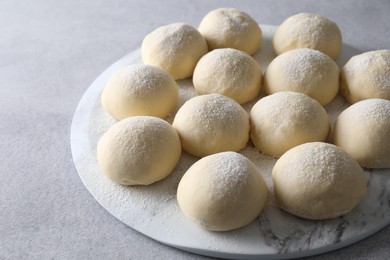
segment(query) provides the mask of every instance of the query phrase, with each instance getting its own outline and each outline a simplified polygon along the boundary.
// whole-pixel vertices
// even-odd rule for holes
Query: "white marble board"
[[[265,208],[257,219],[247,226],[234,231],[224,232],[211,232],[203,230],[184,216],[178,207],[176,200],[176,189],[182,175],[197,159],[184,152],[173,174],[165,179],[152,185],[144,187],[135,186],[129,187],[116,184],[105,177],[98,167],[96,159],[96,144],[100,137],[115,121],[101,109],[100,94],[107,80],[115,70],[128,64],[141,63],[140,50],[136,50],[116,62],[101,74],[86,91],[75,112],[71,130],[71,145],[74,162],[80,177],[85,186],[97,201],[112,215],[132,228],[149,237],[168,245],[198,254],[225,258],[256,259],[281,259],[313,255],[329,251],[351,244],[376,232],[390,223],[390,169],[378,170],[365,170],[368,186],[368,194],[359,206],[347,215],[334,219],[322,221],[305,220],[291,215],[279,209],[271,196]],[[271,171],[276,160],[262,155],[250,143],[240,153],[252,160],[262,172],[272,192]],[[254,56],[264,70],[275,55],[272,49],[271,39],[276,27],[267,25],[260,25],[263,31],[263,38],[260,49]],[[180,88],[180,106],[188,99],[196,95],[190,79],[178,81]],[[341,110],[349,106],[342,97],[338,96],[326,109],[333,123]],[[360,51],[344,43],[341,57],[336,61],[340,66]],[[247,111],[258,99],[243,106]],[[166,120],[171,122],[175,113]]]

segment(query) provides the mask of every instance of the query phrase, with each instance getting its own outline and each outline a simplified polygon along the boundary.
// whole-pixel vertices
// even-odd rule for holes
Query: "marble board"
[[[365,170],[368,187],[368,193],[364,200],[350,213],[335,219],[319,221],[305,220],[286,213],[278,208],[272,195],[271,170],[277,159],[261,155],[250,143],[240,153],[251,159],[261,171],[270,189],[270,197],[265,208],[257,219],[250,224],[237,230],[226,232],[210,232],[202,229],[182,214],[176,202],[176,189],[182,175],[198,159],[183,152],[180,161],[172,174],[163,180],[146,187],[134,186],[130,187],[118,185],[106,178],[97,165],[96,156],[96,145],[102,134],[116,121],[103,111],[100,102],[100,95],[106,82],[113,72],[119,68],[130,64],[141,63],[140,49],[130,53],[112,65],[99,76],[86,91],[75,112],[71,129],[71,147],[74,162],[82,182],[96,200],[112,215],[130,227],[149,237],[162,243],[194,253],[210,256],[233,259],[283,259],[307,256],[327,252],[356,242],[378,231],[390,223],[390,169],[376,170]],[[254,56],[264,70],[275,56],[272,47],[272,35],[277,27],[268,25],[260,25],[263,32],[263,38],[260,49]],[[337,96],[334,101],[325,107],[333,124],[340,112],[349,106],[341,96]],[[180,97],[179,106],[195,95],[191,79],[177,81],[180,87],[179,95]],[[341,66],[352,56],[361,52],[352,46],[344,44],[341,56],[336,62]],[[261,95],[257,99],[243,106],[248,112]],[[175,112],[166,121],[172,122]]]

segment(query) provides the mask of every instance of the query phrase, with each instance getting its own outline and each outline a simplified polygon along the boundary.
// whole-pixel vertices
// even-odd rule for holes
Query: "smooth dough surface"
[[[119,120],[132,116],[153,116],[163,118],[167,117],[177,105],[178,99],[178,87],[174,79],[166,72],[160,68],[148,65],[139,64],[137,65],[131,65],[120,69],[113,74],[107,83],[102,93],[101,100],[102,105],[106,112],[107,112],[116,119]]]
[[[298,48],[311,48],[323,52],[333,59],[336,59],[339,55],[342,45],[342,36],[337,24],[325,17],[316,14],[308,13],[301,13],[290,17],[283,22],[277,29],[273,38],[273,44],[276,54],[279,55],[287,51]]]
[[[186,215],[206,229],[216,231],[225,231],[239,228],[253,221],[259,214],[263,208],[267,200],[268,194],[268,190],[261,174],[255,165],[248,159],[242,155],[234,152],[223,152],[204,157],[191,166],[182,178],[178,186],[177,197],[178,203],[182,211]]]
[[[272,172],[272,178],[274,186],[274,192],[276,201],[281,208],[292,214],[303,218],[312,219],[323,219],[334,218],[345,214],[351,211],[363,198],[367,192],[365,176],[363,171],[359,164],[340,148],[331,144],[316,142],[312,142],[297,146],[286,152],[276,163]]]
[[[340,147],[350,154],[354,159],[358,161],[361,166],[371,168],[390,168],[390,101],[382,99],[368,99],[357,102],[346,109],[339,115],[336,121],[332,137],[334,144]]]
[[[330,124],[328,116],[324,108],[315,100],[303,94],[294,92],[279,92],[260,99],[252,108],[250,113],[251,129],[250,136],[252,141],[257,149],[267,155],[279,157],[288,150],[298,145],[308,142],[321,141],[325,141],[330,131]]]
[[[197,29],[188,24],[180,23],[175,23],[160,27],[147,35],[142,42],[141,51],[142,60],[146,64],[157,66],[167,71],[175,80],[187,78],[192,76],[196,64],[203,55],[208,52],[207,42]]]
[[[239,104],[232,99],[219,94],[209,94],[195,97],[189,100],[180,108],[175,117],[172,125],[178,132],[182,143],[183,149],[190,154],[197,157],[201,157],[224,151],[238,151],[245,147],[249,139],[249,115]]]
[[[198,94],[203,94],[218,93],[224,95],[233,99],[240,104],[245,103],[257,97],[260,91],[262,78],[262,74],[260,66],[258,64],[251,56],[244,52],[229,48],[225,48],[223,49],[216,49],[203,56],[196,65],[193,77],[193,82],[195,89]]]
[[[318,51],[306,48],[296,49],[284,53],[276,57],[269,65],[264,76],[264,88],[266,93],[270,94],[282,91],[291,91],[303,93],[317,100],[321,105],[325,105],[332,101],[337,94],[339,89],[339,67],[333,60],[326,55]]]
[[[362,100],[372,98],[378,98],[390,100],[390,50],[378,50],[368,52],[354,56],[345,64],[341,71],[341,77],[340,88],[342,95],[346,98],[349,103],[355,103]]]
[[[240,50],[253,55],[259,47],[262,37],[262,32],[257,22],[246,13],[238,9],[232,8],[219,8],[208,13],[202,20],[199,27],[199,30],[206,39],[209,49],[211,50],[219,48],[232,48]]]
[[[113,125],[100,139],[97,146],[97,159],[99,167],[105,174],[109,178],[117,183],[125,185],[147,185],[163,179],[170,174],[176,165],[181,155],[181,146],[179,136],[173,127],[168,123],[160,118],[145,116],[135,116],[120,121]]]

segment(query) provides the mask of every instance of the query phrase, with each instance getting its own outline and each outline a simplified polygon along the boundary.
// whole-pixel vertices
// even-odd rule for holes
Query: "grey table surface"
[[[0,0],[0,229],[0,259],[207,259],[159,243],[131,229],[113,217],[96,202],[83,185],[73,164],[70,145],[70,128],[73,114],[82,95],[95,78],[110,65],[134,49],[139,48],[144,36],[158,26],[180,21],[197,26],[206,12],[219,7],[237,7],[247,12],[260,23],[277,25],[293,14],[304,11],[318,13],[328,17],[338,24],[343,34],[344,41],[362,51],[390,48],[390,0],[382,0],[282,1],[232,1],[208,0],[188,1],[178,0],[160,1],[156,0],[148,1],[135,0],[121,1],[94,1]],[[310,258],[315,259],[387,259],[390,255],[390,225],[375,234],[346,248]]]

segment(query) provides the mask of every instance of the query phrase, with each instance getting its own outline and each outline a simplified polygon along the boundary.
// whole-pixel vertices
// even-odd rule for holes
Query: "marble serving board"
[[[351,244],[368,236],[381,229],[390,223],[390,169],[378,170],[365,170],[368,187],[368,193],[364,200],[350,213],[335,219],[320,221],[305,220],[286,213],[278,208],[272,195],[271,170],[277,159],[261,155],[250,143],[240,152],[254,162],[263,174],[269,188],[271,195],[265,208],[257,219],[250,224],[237,230],[226,232],[210,232],[202,229],[182,214],[176,202],[176,190],[183,173],[198,159],[184,153],[173,173],[165,179],[149,186],[135,186],[129,187],[116,184],[106,178],[97,165],[96,156],[96,145],[102,134],[116,121],[103,111],[100,102],[100,94],[106,82],[113,72],[119,68],[130,64],[141,63],[140,50],[136,50],[115,63],[100,75],[88,89],[82,98],[74,114],[71,131],[71,145],[74,162],[80,177],[85,186],[97,201],[116,218],[143,234],[162,243],[194,253],[225,258],[256,259],[278,259],[308,256],[333,250]],[[275,55],[272,48],[272,35],[277,27],[266,25],[260,25],[263,31],[263,38],[260,49],[254,56],[264,71]],[[195,95],[191,79],[178,81],[179,87],[180,105]],[[333,102],[325,107],[333,123],[340,112],[349,105],[338,95]],[[337,61],[340,67],[352,56],[360,52],[351,46],[344,44],[341,56]],[[243,106],[248,111],[261,96],[257,99]],[[166,120],[171,123],[175,112]]]

